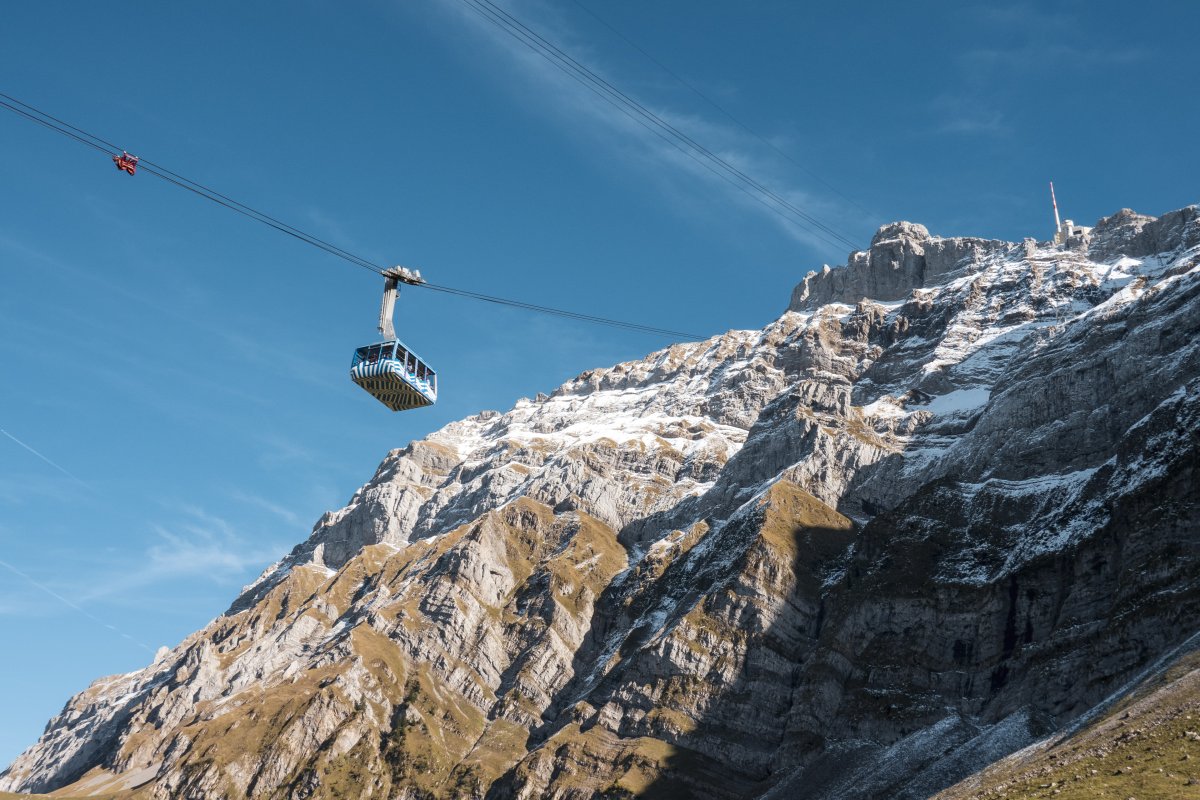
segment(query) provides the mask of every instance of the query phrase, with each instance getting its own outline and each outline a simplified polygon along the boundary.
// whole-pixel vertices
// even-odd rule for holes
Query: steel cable
[[[155,162],[143,158],[138,160],[138,167],[158,178],[340,258],[359,267],[381,275],[386,268],[247,205],[170,170]],[[439,292],[551,315],[639,332],[688,340],[704,340],[705,336],[622,320],[593,315],[436,284],[422,283],[415,286]],[[0,106],[24,118],[111,156],[128,151],[116,145],[8,95],[0,92]]]
[[[613,105],[638,115],[699,156],[764,198],[763,203],[781,216],[804,228],[830,244],[847,246],[853,249],[857,246],[853,240],[795,205],[788,200],[696,141],[563,51],[490,0],[461,0],[464,4],[511,36],[537,52],[565,73],[574,76],[594,92]],[[838,241],[831,243],[822,233]]]

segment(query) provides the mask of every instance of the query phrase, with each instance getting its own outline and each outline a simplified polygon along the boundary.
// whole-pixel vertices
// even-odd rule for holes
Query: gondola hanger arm
[[[396,338],[393,321],[395,304],[398,296],[400,283],[417,286],[426,283],[418,270],[413,270],[403,267],[398,266],[381,270],[385,280],[385,287],[382,299],[378,329],[381,335],[388,340],[392,340]]]

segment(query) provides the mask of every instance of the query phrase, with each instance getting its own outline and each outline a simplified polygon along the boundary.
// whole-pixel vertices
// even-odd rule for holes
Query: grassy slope
[[[1052,738],[1002,760],[936,796],[936,800],[965,800],[969,798],[1056,798],[1060,800],[1101,800],[1105,798],[1148,800],[1195,800],[1200,797],[1200,651],[1184,656],[1113,705],[1103,716],[1063,739]]]

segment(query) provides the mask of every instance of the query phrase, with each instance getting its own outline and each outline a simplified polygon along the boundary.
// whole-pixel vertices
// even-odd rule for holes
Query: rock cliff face
[[[483,412],[388,454],[369,483],[237,599],[227,613],[139,672],[102,680],[72,699],[37,742],[0,777],[0,790],[114,792],[143,797],[538,797],[924,798],[1093,711],[1200,630],[1200,509],[1196,490],[1200,424],[1200,212],[1191,206],[1158,219],[1120,211],[1062,250],[1044,243],[938,238],[910,222],[887,225],[846,266],[806,276],[782,317],[761,331],[738,331],[583,375],[506,413]]]

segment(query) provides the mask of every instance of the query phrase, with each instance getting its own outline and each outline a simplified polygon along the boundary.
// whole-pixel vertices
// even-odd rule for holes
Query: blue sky
[[[389,450],[482,408],[504,409],[589,368],[643,355],[668,341],[415,290],[402,293],[399,336],[440,371],[441,402],[429,410],[392,415],[347,380],[351,349],[375,339],[378,278],[150,177],[120,175],[103,156],[3,112],[0,137],[7,155],[0,201],[0,627],[8,657],[0,661],[0,763],[18,754],[71,694],[101,675],[136,669],[225,609],[240,587],[306,535],[321,512],[343,504]],[[0,33],[0,89],[375,261],[417,267],[437,283],[704,334],[764,325],[784,310],[791,287],[810,269],[845,262],[845,253],[786,223],[649,135],[454,0],[106,5],[46,2],[10,6]],[[1046,181],[1055,180],[1064,214],[1086,224],[1125,205],[1153,215],[1198,201],[1194,49],[1200,6],[1191,3],[907,4],[695,3],[584,0],[585,5],[756,133],[748,133],[572,2],[496,1],[680,129],[865,246],[877,225],[899,218],[923,222],[935,233],[1016,239],[1051,235]]]

